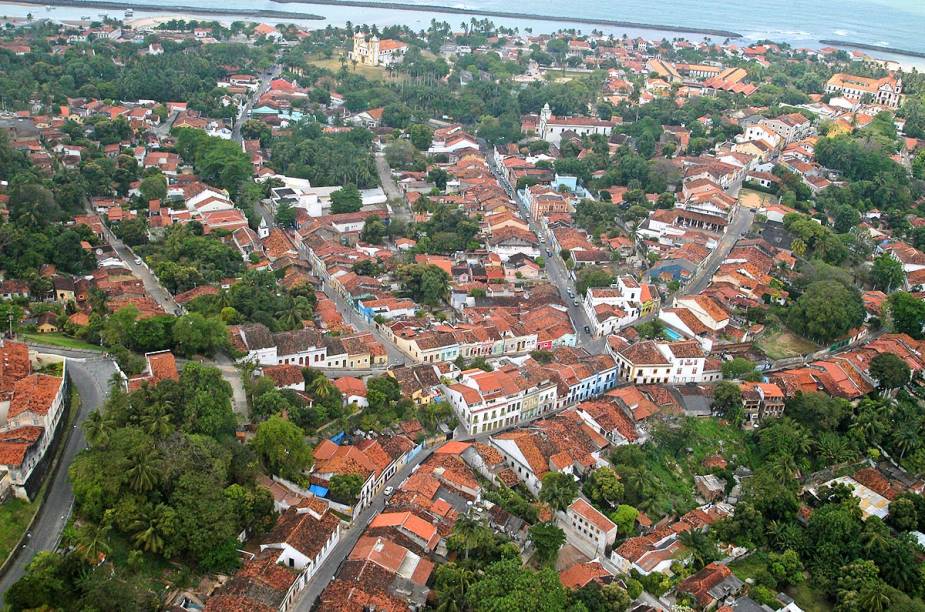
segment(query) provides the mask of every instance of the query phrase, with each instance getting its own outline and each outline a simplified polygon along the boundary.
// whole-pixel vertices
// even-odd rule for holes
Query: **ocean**
[[[834,39],[925,52],[925,0],[647,0],[643,1],[595,0],[571,0],[566,3],[554,0],[535,0],[528,5],[504,0],[469,0],[462,2],[439,0],[403,0],[409,4],[443,5],[478,10],[523,11],[535,14],[576,16],[695,28],[717,28],[741,33],[746,42],[769,39],[802,47],[820,47],[819,39]],[[432,18],[447,21],[455,27],[472,17],[466,15],[370,8],[340,7],[307,3],[280,3],[269,0],[170,0],[170,4],[217,9],[269,9],[323,15],[326,21],[305,21],[309,27],[323,27],[328,24],[342,25],[348,20],[354,23],[375,23],[379,25],[406,24],[417,29],[426,28]],[[49,11],[42,7],[0,2],[0,15],[22,16],[30,12],[36,17],[45,16],[57,19],[76,19],[81,16],[105,13],[118,17],[118,11],[61,7]],[[492,18],[497,23],[548,33],[565,26],[590,32],[595,26],[531,20]],[[685,35],[674,32],[596,26],[601,31],[617,34],[676,37]],[[692,34],[684,37],[697,41],[704,36]],[[136,12],[136,17],[158,13]]]

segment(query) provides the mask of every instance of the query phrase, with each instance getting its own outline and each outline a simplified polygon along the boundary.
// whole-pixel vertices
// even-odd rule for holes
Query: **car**
[[[586,334],[590,334],[591,332],[590,326],[589,325],[585,325],[583,329]]]
[[[572,303],[576,308],[579,304],[577,298],[575,301],[574,299]]]
[[[552,255],[552,251],[549,249],[546,250],[546,255],[549,257],[553,256]]]
[[[567,292],[570,298],[574,298],[575,296],[574,292],[570,289],[568,289]]]
[[[141,258],[136,256],[134,260],[134,262],[136,265],[140,265],[142,264],[142,260]]]
[[[545,236],[540,235],[539,240],[541,243],[545,243],[546,239]]]
[[[390,496],[394,492],[394,488],[391,486],[387,486],[384,490],[384,494],[386,497]]]

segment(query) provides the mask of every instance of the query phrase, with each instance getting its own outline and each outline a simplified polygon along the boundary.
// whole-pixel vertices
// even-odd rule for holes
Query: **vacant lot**
[[[803,355],[817,351],[820,348],[815,344],[787,330],[781,330],[768,334],[757,341],[756,346],[760,350],[772,360],[784,359]]]
[[[742,205],[751,208],[759,208],[770,205],[777,204],[778,200],[776,196],[766,193],[749,189],[741,189],[739,193],[739,199]]]
[[[0,564],[6,559],[23,534],[37,507],[35,502],[31,503],[20,499],[13,498],[0,505]]]

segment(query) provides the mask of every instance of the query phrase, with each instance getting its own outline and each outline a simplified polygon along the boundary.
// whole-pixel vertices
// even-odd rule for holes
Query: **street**
[[[385,508],[385,496],[381,490],[373,499],[372,503],[361,512],[349,529],[342,534],[341,538],[298,597],[294,604],[293,610],[307,612],[311,610],[314,603],[334,576],[343,561],[349,554],[375,515],[379,514]],[[419,464],[428,458],[433,452],[433,447],[423,450],[392,477],[386,484],[397,489]]]
[[[103,224],[103,229],[106,239],[123,262],[133,273],[142,280],[147,294],[151,296],[168,314],[175,314],[180,311],[180,307],[175,301],[171,293],[164,288],[151,270],[143,263],[136,263],[136,256],[124,243],[115,236],[107,225]]]
[[[116,371],[113,362],[102,357],[88,356],[86,352],[77,352],[41,347],[42,352],[51,353],[72,357],[67,366],[70,377],[80,396],[79,410],[66,445],[62,450],[58,464],[54,472],[48,474],[49,481],[46,497],[31,531],[28,542],[0,581],[0,598],[25,572],[27,566],[37,552],[54,550],[57,546],[61,533],[69,518],[74,500],[71,484],[68,477],[68,468],[78,453],[86,447],[83,430],[80,426],[91,412],[102,406],[108,394],[109,380]],[[62,429],[61,436],[68,433]]]
[[[402,193],[396,184],[391,174],[391,169],[383,152],[377,152],[375,155],[375,160],[378,177],[381,185],[388,199],[390,206],[394,205],[391,214],[391,219],[405,223],[410,223],[412,218],[410,209]]]
[[[754,218],[754,210],[739,205],[735,211],[726,231],[720,240],[718,246],[707,259],[706,263],[690,282],[680,289],[677,296],[681,296],[689,294],[697,294],[703,291],[711,281],[714,274],[738,240],[748,231]]]
[[[255,91],[249,96],[245,105],[241,110],[236,118],[232,134],[232,140],[239,143],[243,141],[241,130],[244,123],[248,120],[250,112],[255,102],[264,94],[269,90],[271,81],[276,78],[281,74],[282,68],[280,64],[275,64],[271,68],[260,75],[260,83]]]

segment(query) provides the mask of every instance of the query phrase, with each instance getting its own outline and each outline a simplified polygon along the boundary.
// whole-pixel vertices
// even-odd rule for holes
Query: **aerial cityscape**
[[[815,3],[796,33],[776,0],[724,21],[717,1],[657,0],[639,11],[608,11],[596,0],[519,7],[487,0],[459,6],[371,1],[154,2],[0,2],[0,572],[0,611],[505,612],[848,612],[925,611],[925,75],[925,10],[904,0],[850,4],[829,24],[830,0]]]

